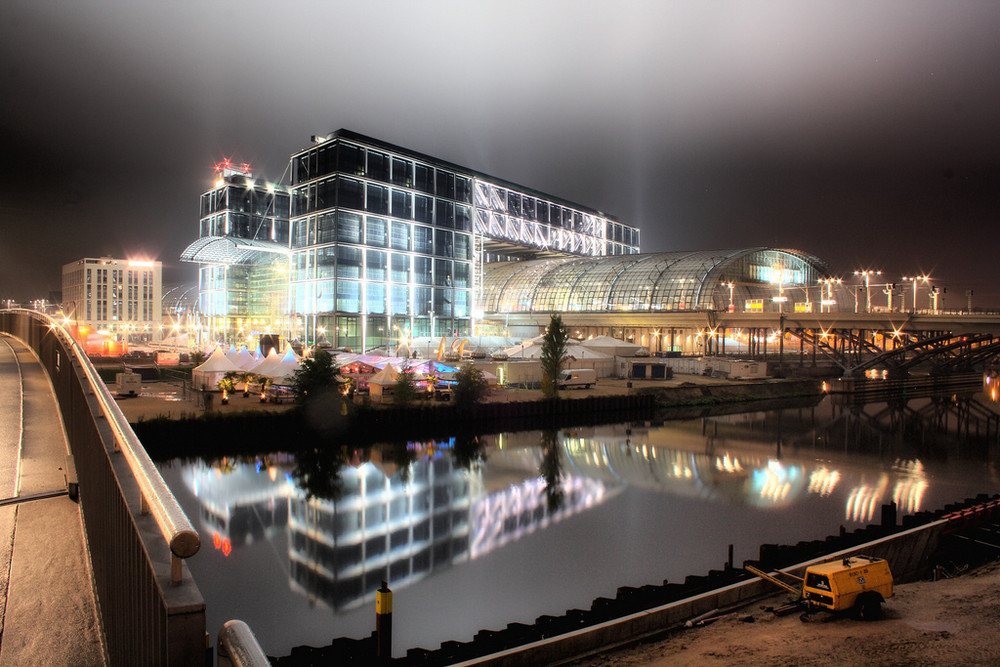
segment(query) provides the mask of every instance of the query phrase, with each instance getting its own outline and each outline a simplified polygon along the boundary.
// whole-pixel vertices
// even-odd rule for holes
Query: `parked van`
[[[590,388],[597,381],[595,369],[568,369],[561,371],[557,385],[559,389],[575,387]]]

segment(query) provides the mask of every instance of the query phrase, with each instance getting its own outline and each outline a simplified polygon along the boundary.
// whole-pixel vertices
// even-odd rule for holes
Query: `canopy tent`
[[[278,354],[276,349],[272,348],[266,357],[257,365],[248,370],[253,373],[266,376],[275,367],[280,363],[281,358]]]
[[[244,370],[258,363],[253,356],[244,345],[234,357],[230,357],[229,354],[226,355],[235,365]]]
[[[229,372],[239,373],[243,370],[226,357],[225,352],[221,347],[217,347],[205,362],[192,370],[192,385],[197,389],[216,390],[219,381]]]
[[[418,371],[422,372],[426,375],[439,375],[456,371],[456,367],[431,359],[425,360],[411,360],[405,364],[405,367],[412,371]]]
[[[356,361],[361,359],[362,355],[354,353],[341,352],[334,354],[334,366],[339,367],[347,366]]]
[[[270,367],[264,372],[258,372],[258,374],[271,378],[275,384],[289,384],[296,371],[301,369],[301,364],[290,347],[276,365]]]
[[[384,368],[374,375],[369,380],[370,385],[388,386],[397,383],[399,374],[391,364],[387,364]]]
[[[369,389],[371,397],[380,399],[384,396],[393,394],[391,388],[398,380],[398,374],[394,367],[390,364],[386,364],[382,369],[368,380]]]
[[[236,363],[236,359],[239,353],[234,344],[231,344],[229,348],[225,353],[225,356],[231,361]]]
[[[612,357],[617,356],[622,356],[626,357],[635,356],[642,351],[648,352],[643,346],[608,336],[598,336],[590,339],[582,341],[580,345]]]
[[[526,344],[523,346],[515,346],[504,350],[505,354],[510,358],[533,359],[538,359],[542,356],[543,345],[539,344]],[[608,358],[607,355],[587,349],[577,343],[569,342],[566,347],[566,357],[570,357],[576,359],[599,359]]]
[[[567,357],[573,359],[610,359],[611,356],[600,351],[578,344],[577,344],[567,346]]]

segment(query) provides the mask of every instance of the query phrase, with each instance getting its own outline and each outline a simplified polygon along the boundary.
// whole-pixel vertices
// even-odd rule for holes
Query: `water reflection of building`
[[[450,457],[415,460],[408,468],[408,478],[402,474],[388,475],[371,463],[343,470],[341,478],[343,493],[340,500],[307,499],[297,494],[289,500],[289,535],[290,578],[299,590],[324,600],[337,609],[356,606],[372,596],[382,580],[392,581],[395,588],[403,587],[425,576],[433,570],[468,557],[470,495],[478,485],[478,479],[453,467]]]
[[[231,549],[257,540],[270,538],[275,531],[283,529],[287,521],[288,506],[286,500],[293,492],[293,487],[278,468],[278,462],[267,465],[260,461],[253,464],[239,463],[231,465],[225,464],[211,466],[199,461],[182,466],[181,478],[199,502],[199,516],[205,529],[212,534],[212,543],[228,555]]]
[[[846,457],[840,466],[834,457],[819,461],[810,456],[791,456],[774,446],[765,449],[759,446],[760,434],[755,422],[744,418],[744,423],[754,425],[747,442],[737,438],[730,419],[728,437],[720,437],[717,429],[698,422],[682,422],[656,427],[617,425],[574,430],[563,439],[570,473],[590,479],[602,479],[609,485],[626,485],[683,496],[698,497],[763,507],[792,505],[809,493],[829,498],[846,475],[845,469],[858,467]],[[874,483],[867,480],[870,469],[852,470],[859,483],[846,491],[845,520],[863,523],[871,521],[876,507],[893,500],[904,514],[920,511],[928,483],[920,460],[899,458],[888,471],[879,472]]]
[[[391,581],[394,588],[403,588],[437,570],[481,555],[572,514],[587,509],[604,498],[604,486],[598,481],[576,477],[563,480],[565,499],[558,511],[549,511],[544,502],[544,483],[537,476],[539,456],[535,452],[520,463],[515,482],[505,476],[507,484],[487,491],[482,474],[456,467],[444,443],[436,443],[404,468],[367,461],[340,469],[338,499],[307,498],[290,478],[291,459],[269,467],[261,462],[209,466],[199,462],[183,466],[181,478],[197,499],[203,527],[212,534],[214,544],[228,556],[231,551],[259,539],[274,537],[276,530],[287,529],[290,585],[294,590],[338,609],[352,609],[372,599],[382,580]]]

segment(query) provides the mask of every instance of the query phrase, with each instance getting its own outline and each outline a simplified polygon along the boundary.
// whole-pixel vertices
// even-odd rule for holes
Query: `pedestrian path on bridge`
[[[62,665],[85,666],[106,664],[79,504],[68,496],[65,473],[68,449],[62,422],[49,379],[31,349],[15,338],[0,334],[0,665]]]

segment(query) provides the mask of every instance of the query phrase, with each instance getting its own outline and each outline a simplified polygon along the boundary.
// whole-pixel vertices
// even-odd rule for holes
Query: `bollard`
[[[376,627],[377,657],[381,660],[388,661],[391,657],[392,631],[392,593],[384,579],[376,594]]]

